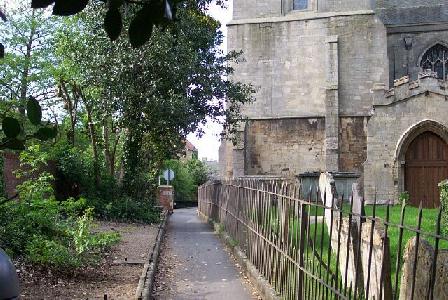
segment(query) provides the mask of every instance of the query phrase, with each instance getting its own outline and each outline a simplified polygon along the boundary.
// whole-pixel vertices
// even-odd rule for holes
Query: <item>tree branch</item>
[[[125,0],[126,3],[133,4],[144,5],[145,3],[146,2],[135,0]]]
[[[18,197],[18,193],[17,192],[14,196],[7,198],[0,202],[0,206],[6,204],[6,203],[15,199]]]
[[[19,92],[14,91],[10,86],[1,80],[0,79],[0,84],[6,88],[18,98],[21,96],[17,93]]]

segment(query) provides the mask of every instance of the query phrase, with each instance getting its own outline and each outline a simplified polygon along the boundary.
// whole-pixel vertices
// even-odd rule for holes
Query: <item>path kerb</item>
[[[156,241],[152,249],[150,249],[149,259],[147,263],[145,263],[136,291],[135,298],[137,300],[147,300],[151,299],[151,293],[154,281],[154,276],[157,269],[158,260],[160,252],[160,246],[163,240],[168,220],[170,214],[165,210],[163,214],[162,220],[159,226],[157,234]]]
[[[250,261],[244,253],[239,247],[234,245],[233,240],[226,232],[220,232],[219,235],[222,240],[231,251],[238,263],[242,268],[244,273],[249,279],[256,287],[257,291],[261,294],[262,299],[267,300],[280,300],[281,298],[278,294],[265,278],[260,274],[256,268]],[[198,216],[215,228],[215,232],[219,232],[219,223],[214,222],[214,221],[198,211]]]

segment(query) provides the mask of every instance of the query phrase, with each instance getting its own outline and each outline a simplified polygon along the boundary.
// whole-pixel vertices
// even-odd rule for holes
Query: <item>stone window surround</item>
[[[316,12],[317,10],[317,1],[319,0],[308,0],[308,8],[306,9],[300,10],[296,10],[293,8],[293,4],[294,0],[282,0],[282,4],[284,15],[297,14],[301,14],[307,12]]]
[[[433,133],[437,135],[443,139],[448,144],[448,128],[436,121],[428,119],[425,119],[407,129],[405,133],[401,137],[396,147],[395,154],[394,167],[393,178],[395,183],[396,195],[398,197],[400,193],[405,191],[404,172],[405,174],[405,156],[408,149],[413,140],[418,136],[424,132],[428,131]]]
[[[292,10],[309,10],[310,6],[310,1],[308,0],[292,0],[292,4],[293,4]],[[295,4],[297,1],[298,6],[305,6],[301,8],[295,6]]]
[[[445,41],[441,40],[437,40],[432,42],[422,51],[421,52],[417,60],[417,67],[421,68],[422,62],[423,59],[425,55],[429,50],[437,45],[441,45],[447,48],[448,48],[448,43]]]

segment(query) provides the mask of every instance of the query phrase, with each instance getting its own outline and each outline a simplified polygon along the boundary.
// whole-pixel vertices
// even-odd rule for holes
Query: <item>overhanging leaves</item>
[[[117,9],[123,5],[124,1],[125,0],[109,0],[109,7],[112,9]]]
[[[119,36],[122,30],[123,25],[121,15],[118,9],[119,8],[110,8],[107,12],[104,21],[104,28],[109,38],[113,41],[115,41]]]
[[[63,16],[68,16],[73,15],[82,11],[87,5],[89,0],[56,0],[53,9],[53,13],[54,15]]]
[[[136,15],[132,21],[129,27],[129,37],[132,47],[137,48],[141,46],[147,42],[150,38],[152,34],[154,23],[154,12],[150,5],[146,4]]]
[[[5,117],[2,122],[2,128],[5,135],[9,138],[15,138],[19,135],[21,131],[21,127],[19,122],[17,119],[10,117]]]
[[[31,8],[44,8],[48,7],[51,4],[55,2],[55,0],[32,0]]]
[[[55,138],[57,135],[57,128],[55,127],[41,127],[34,135],[34,137],[42,141],[44,141]]]
[[[31,96],[27,102],[27,116],[30,121],[33,125],[38,125],[41,123],[42,115],[42,111],[40,106],[38,102],[35,98],[32,97]]]
[[[1,144],[0,147],[0,149],[19,150],[24,150],[25,148],[24,141],[19,140],[15,138],[11,139],[4,139]]]

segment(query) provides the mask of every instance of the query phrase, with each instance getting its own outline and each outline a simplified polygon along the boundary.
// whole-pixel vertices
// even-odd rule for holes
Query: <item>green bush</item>
[[[72,250],[65,245],[58,242],[54,240],[50,240],[38,235],[33,237],[31,241],[26,245],[26,253],[28,258],[30,262],[41,265],[58,268],[59,269],[64,268],[76,268],[81,266],[81,262],[78,257]]]
[[[399,196],[399,202],[402,206],[403,204],[407,205],[409,201],[410,197],[410,196],[409,192],[405,191],[403,192],[401,192]]]
[[[160,218],[160,212],[154,208],[153,202],[149,200],[150,196],[148,192],[151,188],[149,185],[150,180],[141,175],[137,178],[139,189],[139,199],[130,198],[120,187],[116,179],[108,174],[103,168],[102,171],[99,186],[95,186],[94,182],[93,159],[90,149],[83,150],[79,147],[73,147],[65,142],[60,142],[51,152],[50,156],[57,161],[58,170],[63,180],[79,187],[79,196],[86,198],[86,204],[93,207],[96,216],[103,219],[122,221],[134,221],[150,223],[158,222]]]
[[[54,159],[57,163],[58,172],[61,177],[60,180],[65,183],[75,184],[81,189],[78,191],[87,196],[96,191],[93,178],[94,178],[94,174],[92,158],[89,151],[85,151],[78,147],[73,147],[65,142],[60,142],[50,151],[50,158]]]
[[[442,214],[441,230],[444,235],[448,235],[448,180],[444,180],[446,181],[442,181],[439,185],[440,191],[440,198]]]
[[[71,269],[96,262],[99,254],[104,248],[110,246],[118,241],[119,235],[110,233],[96,234],[92,233],[91,228],[93,217],[93,209],[88,207],[85,199],[71,199],[61,202],[56,201],[53,193],[52,182],[52,176],[45,172],[41,172],[46,161],[46,155],[40,151],[39,146],[34,146],[20,155],[22,168],[17,175],[28,179],[18,186],[19,201],[7,201],[0,208],[0,246],[10,254],[16,256],[21,255],[31,262],[61,269]]]
[[[119,220],[139,222],[150,223],[158,223],[160,220],[160,210],[154,207],[153,202],[147,200],[139,201],[124,196],[120,198],[114,198],[107,200],[99,198],[92,198],[88,200],[88,204],[93,207],[94,207],[98,217],[108,220]]]

